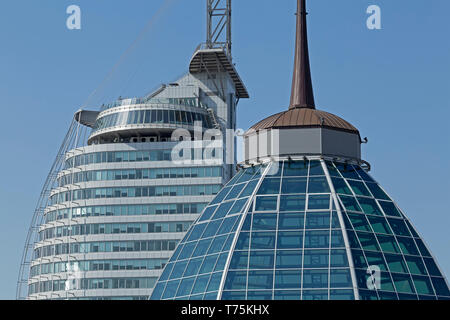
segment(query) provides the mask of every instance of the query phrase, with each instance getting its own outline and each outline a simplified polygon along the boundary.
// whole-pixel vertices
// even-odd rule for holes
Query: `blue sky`
[[[25,237],[40,190],[74,113],[82,105],[93,107],[121,96],[139,96],[147,93],[160,84],[172,81],[187,71],[189,60],[195,48],[205,37],[205,0],[173,0],[168,9],[160,14],[135,48],[123,61],[107,83],[103,80],[165,1],[161,0],[40,0],[3,0],[0,6],[0,111],[1,166],[0,191],[0,248],[2,255],[0,266],[0,299],[14,299],[16,279]],[[373,167],[372,174],[399,204],[428,243],[446,275],[450,275],[449,233],[450,217],[448,204],[450,193],[450,141],[448,129],[450,114],[450,50],[448,17],[450,2],[446,0],[349,0],[345,1],[309,0],[309,27],[311,60],[317,107],[341,116],[359,128],[362,136],[369,138],[369,144],[363,146],[363,156]],[[260,119],[288,108],[292,67],[296,0],[248,0],[233,2],[233,59],[252,97],[239,103],[238,126],[245,129]],[[82,30],[70,32],[66,27],[66,8],[73,4],[80,5],[82,12]],[[380,5],[382,12],[382,30],[370,31],[366,28],[367,7],[373,4]],[[96,93],[87,99],[97,87]]]

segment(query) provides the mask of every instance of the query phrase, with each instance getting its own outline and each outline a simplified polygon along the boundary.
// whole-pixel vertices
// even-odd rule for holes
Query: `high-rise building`
[[[289,109],[269,117],[253,126],[245,135],[246,146],[245,159],[239,172],[220,192],[206,208],[178,246],[157,283],[150,299],[259,300],[283,299],[292,300],[366,300],[389,299],[433,300],[450,298],[449,287],[431,252],[410,221],[374,178],[369,175],[370,165],[361,159],[361,140],[359,131],[348,122],[332,114],[315,109],[308,53],[305,0],[298,0],[296,49],[291,101]]]
[[[36,299],[148,299],[156,282],[172,252],[191,224],[235,172],[234,137],[224,134],[227,129],[236,130],[236,107],[240,98],[248,98],[248,93],[233,64],[231,54],[231,0],[207,0],[208,12],[208,42],[199,46],[191,59],[188,73],[173,83],[166,85],[144,98],[122,99],[101,107],[100,111],[81,110],[77,112],[42,192],[27,239],[17,289],[17,298]],[[180,141],[194,144],[192,149],[180,146]]]

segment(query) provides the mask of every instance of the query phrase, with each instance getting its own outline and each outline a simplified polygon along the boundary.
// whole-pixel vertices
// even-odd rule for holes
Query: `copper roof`
[[[293,128],[303,128],[307,127],[312,128],[317,127],[328,128],[343,131],[359,134],[358,129],[343,119],[333,114],[326,112],[308,108],[295,108],[271,116],[261,121],[252,127],[246,134],[249,134],[255,131],[270,129]]]

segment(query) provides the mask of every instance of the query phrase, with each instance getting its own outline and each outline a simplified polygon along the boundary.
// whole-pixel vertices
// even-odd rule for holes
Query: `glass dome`
[[[410,222],[377,182],[372,178],[357,164],[339,162],[311,157],[299,160],[285,159],[243,169],[231,180],[205,209],[178,246],[157,283],[150,299],[209,300],[270,300],[274,299],[297,300],[355,300],[400,299],[424,300],[449,299],[450,295],[448,284],[427,247]]]

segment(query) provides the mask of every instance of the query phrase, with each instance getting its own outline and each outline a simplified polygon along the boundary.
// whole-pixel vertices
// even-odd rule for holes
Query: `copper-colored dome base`
[[[302,107],[288,110],[271,116],[261,121],[252,127],[251,128],[248,133],[261,130],[274,129],[308,127],[321,127],[328,128],[359,134],[358,129],[352,125],[350,123],[335,115],[330,113],[309,108]]]

